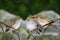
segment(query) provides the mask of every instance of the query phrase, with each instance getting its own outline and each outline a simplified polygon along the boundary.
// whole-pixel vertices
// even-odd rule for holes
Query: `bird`
[[[23,19],[18,16],[16,16],[16,20],[15,23],[13,25],[11,25],[12,28],[8,28],[6,29],[6,33],[7,31],[12,30],[13,31],[13,30],[17,30],[20,26],[23,20]],[[12,29],[13,28],[13,29]]]

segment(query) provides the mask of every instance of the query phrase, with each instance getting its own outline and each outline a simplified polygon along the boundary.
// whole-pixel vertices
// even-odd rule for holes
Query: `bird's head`
[[[34,21],[36,17],[33,15],[29,15],[27,19],[28,20],[30,20]]]

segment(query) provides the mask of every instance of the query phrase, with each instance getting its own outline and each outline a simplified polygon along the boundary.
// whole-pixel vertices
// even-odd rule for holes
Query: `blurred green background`
[[[48,10],[53,10],[57,12],[58,13],[60,13],[60,1],[58,0],[0,0],[0,9],[3,9],[13,14],[21,16],[23,19],[26,19],[27,16],[31,14],[33,15],[41,11]]]

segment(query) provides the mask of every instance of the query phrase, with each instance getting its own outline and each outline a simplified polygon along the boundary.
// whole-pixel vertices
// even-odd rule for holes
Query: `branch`
[[[0,24],[3,24],[7,26],[5,27],[13,28],[11,29],[17,30],[11,26],[5,24],[2,22],[0,22]],[[19,40],[20,40],[19,34],[20,33],[16,32],[17,35]],[[4,31],[2,27],[3,33]]]
[[[42,27],[47,26],[46,29],[48,26],[51,26],[53,23],[57,21],[60,20],[60,18],[59,18],[53,21],[51,20],[52,21],[46,24]],[[48,26],[47,25],[48,25]]]
[[[3,33],[4,31],[4,30],[1,24],[0,25],[1,26]]]
[[[7,26],[5,27],[13,28],[11,29],[17,30],[11,26],[4,24],[6,23],[0,22],[2,24]]]
[[[59,20],[60,20],[60,18],[59,18],[55,20],[50,22],[49,23],[44,25],[44,26],[49,25],[47,26],[53,25],[51,24]],[[45,30],[48,28],[46,27],[44,31],[43,29],[42,36],[42,40],[44,40],[44,36]]]
[[[20,37],[18,32],[16,32],[16,34],[18,38],[18,40],[20,40]]]
[[[44,35],[45,31],[43,31],[42,34],[42,40],[44,40]]]

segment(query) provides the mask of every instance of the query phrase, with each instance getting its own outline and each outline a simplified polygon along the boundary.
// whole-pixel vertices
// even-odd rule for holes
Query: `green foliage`
[[[44,10],[53,10],[59,13],[60,13],[59,11],[60,9],[60,4],[59,6],[60,2],[57,0],[0,0],[0,9],[4,9],[16,15],[18,15],[22,17],[24,19],[26,19],[27,16],[31,14],[32,14],[32,15]]]

